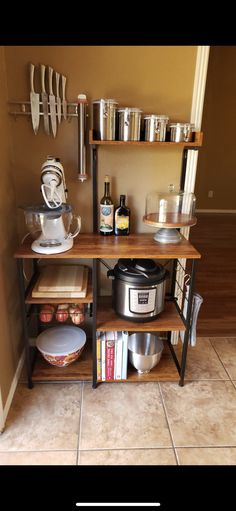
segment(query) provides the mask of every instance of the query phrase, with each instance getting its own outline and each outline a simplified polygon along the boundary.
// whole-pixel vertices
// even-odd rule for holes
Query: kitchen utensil
[[[175,142],[188,142],[192,141],[193,135],[193,131],[194,125],[190,123],[171,123],[170,125],[169,123],[170,135],[170,141]]]
[[[78,158],[79,168],[78,179],[82,182],[87,179],[86,168],[86,145],[85,141],[86,131],[86,126],[87,106],[88,102],[85,94],[79,94],[78,97]]]
[[[56,96],[57,110],[57,114],[58,122],[60,125],[61,121],[61,99],[59,93],[59,88],[60,74],[56,72]]]
[[[47,254],[54,254],[63,252],[69,250],[73,245],[73,238],[79,234],[81,226],[81,218],[73,215],[71,206],[67,204],[62,204],[59,208],[50,209],[45,204],[41,205],[32,206],[24,208],[25,218],[27,226],[34,240],[31,246],[32,250],[38,253]],[[76,228],[73,234],[70,231],[70,227],[73,220],[76,220]]]
[[[142,110],[135,108],[129,108],[125,107],[127,108],[122,108],[117,110],[118,116],[118,139],[124,141],[139,141],[141,132],[141,116]]]
[[[93,101],[93,133],[94,139],[99,140],[115,140],[116,122],[116,109],[118,104],[116,100],[112,99],[101,99]]]
[[[34,86],[34,73],[35,67],[31,62],[30,67],[30,90],[31,88],[30,94],[31,112],[31,116],[33,128],[35,135],[37,134],[39,126],[40,116],[40,107],[39,102],[40,98],[38,93],[35,93]]]
[[[151,142],[158,141],[165,141],[166,135],[166,129],[168,122],[169,118],[167,116],[163,115],[155,115],[151,114],[153,115],[146,115],[143,120],[144,120],[144,140],[147,141]]]
[[[39,290],[40,285],[42,281],[41,280],[41,274],[40,276],[32,290],[32,297],[35,298],[44,298],[48,299],[53,298],[84,298],[87,296],[88,278],[88,269],[86,266],[84,269],[82,286],[80,291],[75,290],[67,291],[49,290],[50,288],[49,287],[47,291],[43,291]]]
[[[48,96],[45,89],[45,65],[41,64],[41,88],[42,90],[41,95],[43,110],[44,125],[44,129],[47,135],[49,135],[49,125],[48,106]]]
[[[60,326],[56,327],[50,328],[39,334],[36,340],[36,346],[46,360],[51,364],[60,367],[64,367],[78,359],[82,352],[86,341],[86,334],[80,327],[70,326]]]
[[[59,207],[62,203],[66,203],[67,194],[67,190],[65,180],[64,170],[59,158],[55,158],[54,156],[48,156],[46,161],[43,164],[41,168],[41,191],[45,202],[48,207],[52,209]]]
[[[84,265],[53,265],[51,264],[42,268],[40,274],[40,282],[38,282],[38,290],[43,292],[54,291],[81,291],[82,287],[84,269]]]
[[[53,70],[50,66],[48,67],[49,73],[49,102],[50,112],[50,116],[52,131],[54,138],[56,137],[57,128],[56,117],[56,103],[55,96],[53,93],[52,81],[53,77]]]
[[[67,102],[65,96],[66,79],[66,77],[62,75],[61,74],[62,82],[62,104],[63,112],[63,116],[66,121],[67,118]]]
[[[169,192],[152,192],[148,194],[147,193],[146,202],[145,214],[143,218],[144,223],[148,225],[158,227],[159,229],[154,236],[154,240],[163,243],[177,243],[181,241],[182,237],[177,229],[188,226],[189,227],[195,225],[197,221],[196,217],[194,217],[196,198],[194,194],[181,191],[177,192],[171,191]]]
[[[146,332],[138,332],[130,335],[128,341],[128,348],[129,360],[132,365],[136,368],[139,374],[145,374],[150,372],[150,370],[156,366],[160,360],[164,346],[163,341],[153,334]]]
[[[112,305],[116,313],[123,317],[139,322],[149,321],[154,319],[164,310],[165,287],[166,279],[168,275],[168,271],[162,266],[156,264],[153,260],[147,259],[119,259],[113,270],[107,271],[107,276],[112,279]]]

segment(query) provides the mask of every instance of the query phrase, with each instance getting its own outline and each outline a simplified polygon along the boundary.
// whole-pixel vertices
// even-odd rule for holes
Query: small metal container
[[[125,107],[127,108],[117,109],[118,121],[118,140],[125,141],[140,141],[141,123],[141,118],[142,110],[135,108],[131,108]]]
[[[175,142],[188,142],[192,141],[193,137],[193,124],[187,123],[172,123],[169,125],[170,131],[170,141]]]
[[[118,103],[115,99],[101,99],[93,101],[93,135],[95,140],[115,140],[116,124],[116,111]]]
[[[165,141],[166,135],[166,127],[168,123],[169,119],[167,116],[163,115],[157,115],[151,114],[153,115],[148,115],[144,117],[144,140],[147,141],[151,142],[158,141]]]
[[[151,369],[157,365],[160,360],[164,346],[163,341],[153,334],[146,332],[133,333],[133,334],[129,336],[128,343],[128,348],[129,360],[132,365],[137,369],[138,373],[142,374],[149,373]]]

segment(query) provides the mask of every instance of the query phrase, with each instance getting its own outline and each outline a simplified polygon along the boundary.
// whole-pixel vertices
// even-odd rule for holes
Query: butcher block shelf
[[[56,254],[56,259],[74,259],[85,258],[89,259],[104,258],[116,259],[121,258],[127,258],[127,253],[129,258],[137,258],[170,259],[175,258],[200,259],[201,255],[189,241],[182,236],[181,243],[163,244],[157,242],[153,239],[154,233],[147,233],[131,234],[128,236],[114,236],[104,237],[99,234],[93,233],[79,234],[75,240],[72,248],[66,252]],[[37,254],[31,248],[32,239],[30,242],[28,239],[19,247],[14,256],[16,258],[30,259],[37,258]],[[40,259],[55,259],[55,254],[50,255],[40,254]]]
[[[131,141],[109,140],[95,140],[93,137],[93,130],[90,130],[89,135],[89,144],[92,145],[116,145],[116,146],[120,145],[125,146],[123,145],[144,146],[151,146],[155,147],[162,146],[169,147],[173,146],[188,147],[201,147],[203,138],[203,132],[193,132],[194,140],[191,142],[186,142],[158,141],[151,142],[147,141]]]
[[[97,330],[104,331],[168,331],[173,331],[184,330],[186,329],[184,324],[178,313],[174,302],[166,301],[164,311],[158,315],[157,319],[146,322],[136,322],[122,318],[115,313],[111,305],[111,297],[100,297],[97,315]]]

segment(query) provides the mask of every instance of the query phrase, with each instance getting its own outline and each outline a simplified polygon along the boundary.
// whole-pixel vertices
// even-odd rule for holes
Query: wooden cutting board
[[[81,291],[83,282],[84,265],[49,265],[42,269],[39,282],[38,280],[38,291],[43,292],[76,292]]]
[[[88,276],[88,268],[86,267],[82,267],[84,268],[83,275],[83,279],[81,289],[80,291],[47,291],[39,291],[38,285],[39,285],[40,280],[38,280],[36,284],[32,290],[32,297],[35,298],[85,298],[87,294]]]

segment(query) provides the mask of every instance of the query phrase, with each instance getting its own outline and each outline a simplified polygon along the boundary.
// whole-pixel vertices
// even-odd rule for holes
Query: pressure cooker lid
[[[125,281],[137,284],[143,284],[147,285],[151,284],[155,284],[164,280],[167,273],[163,266],[156,264],[153,260],[149,259],[119,259],[117,264],[115,265],[114,272],[115,277],[119,278]]]

